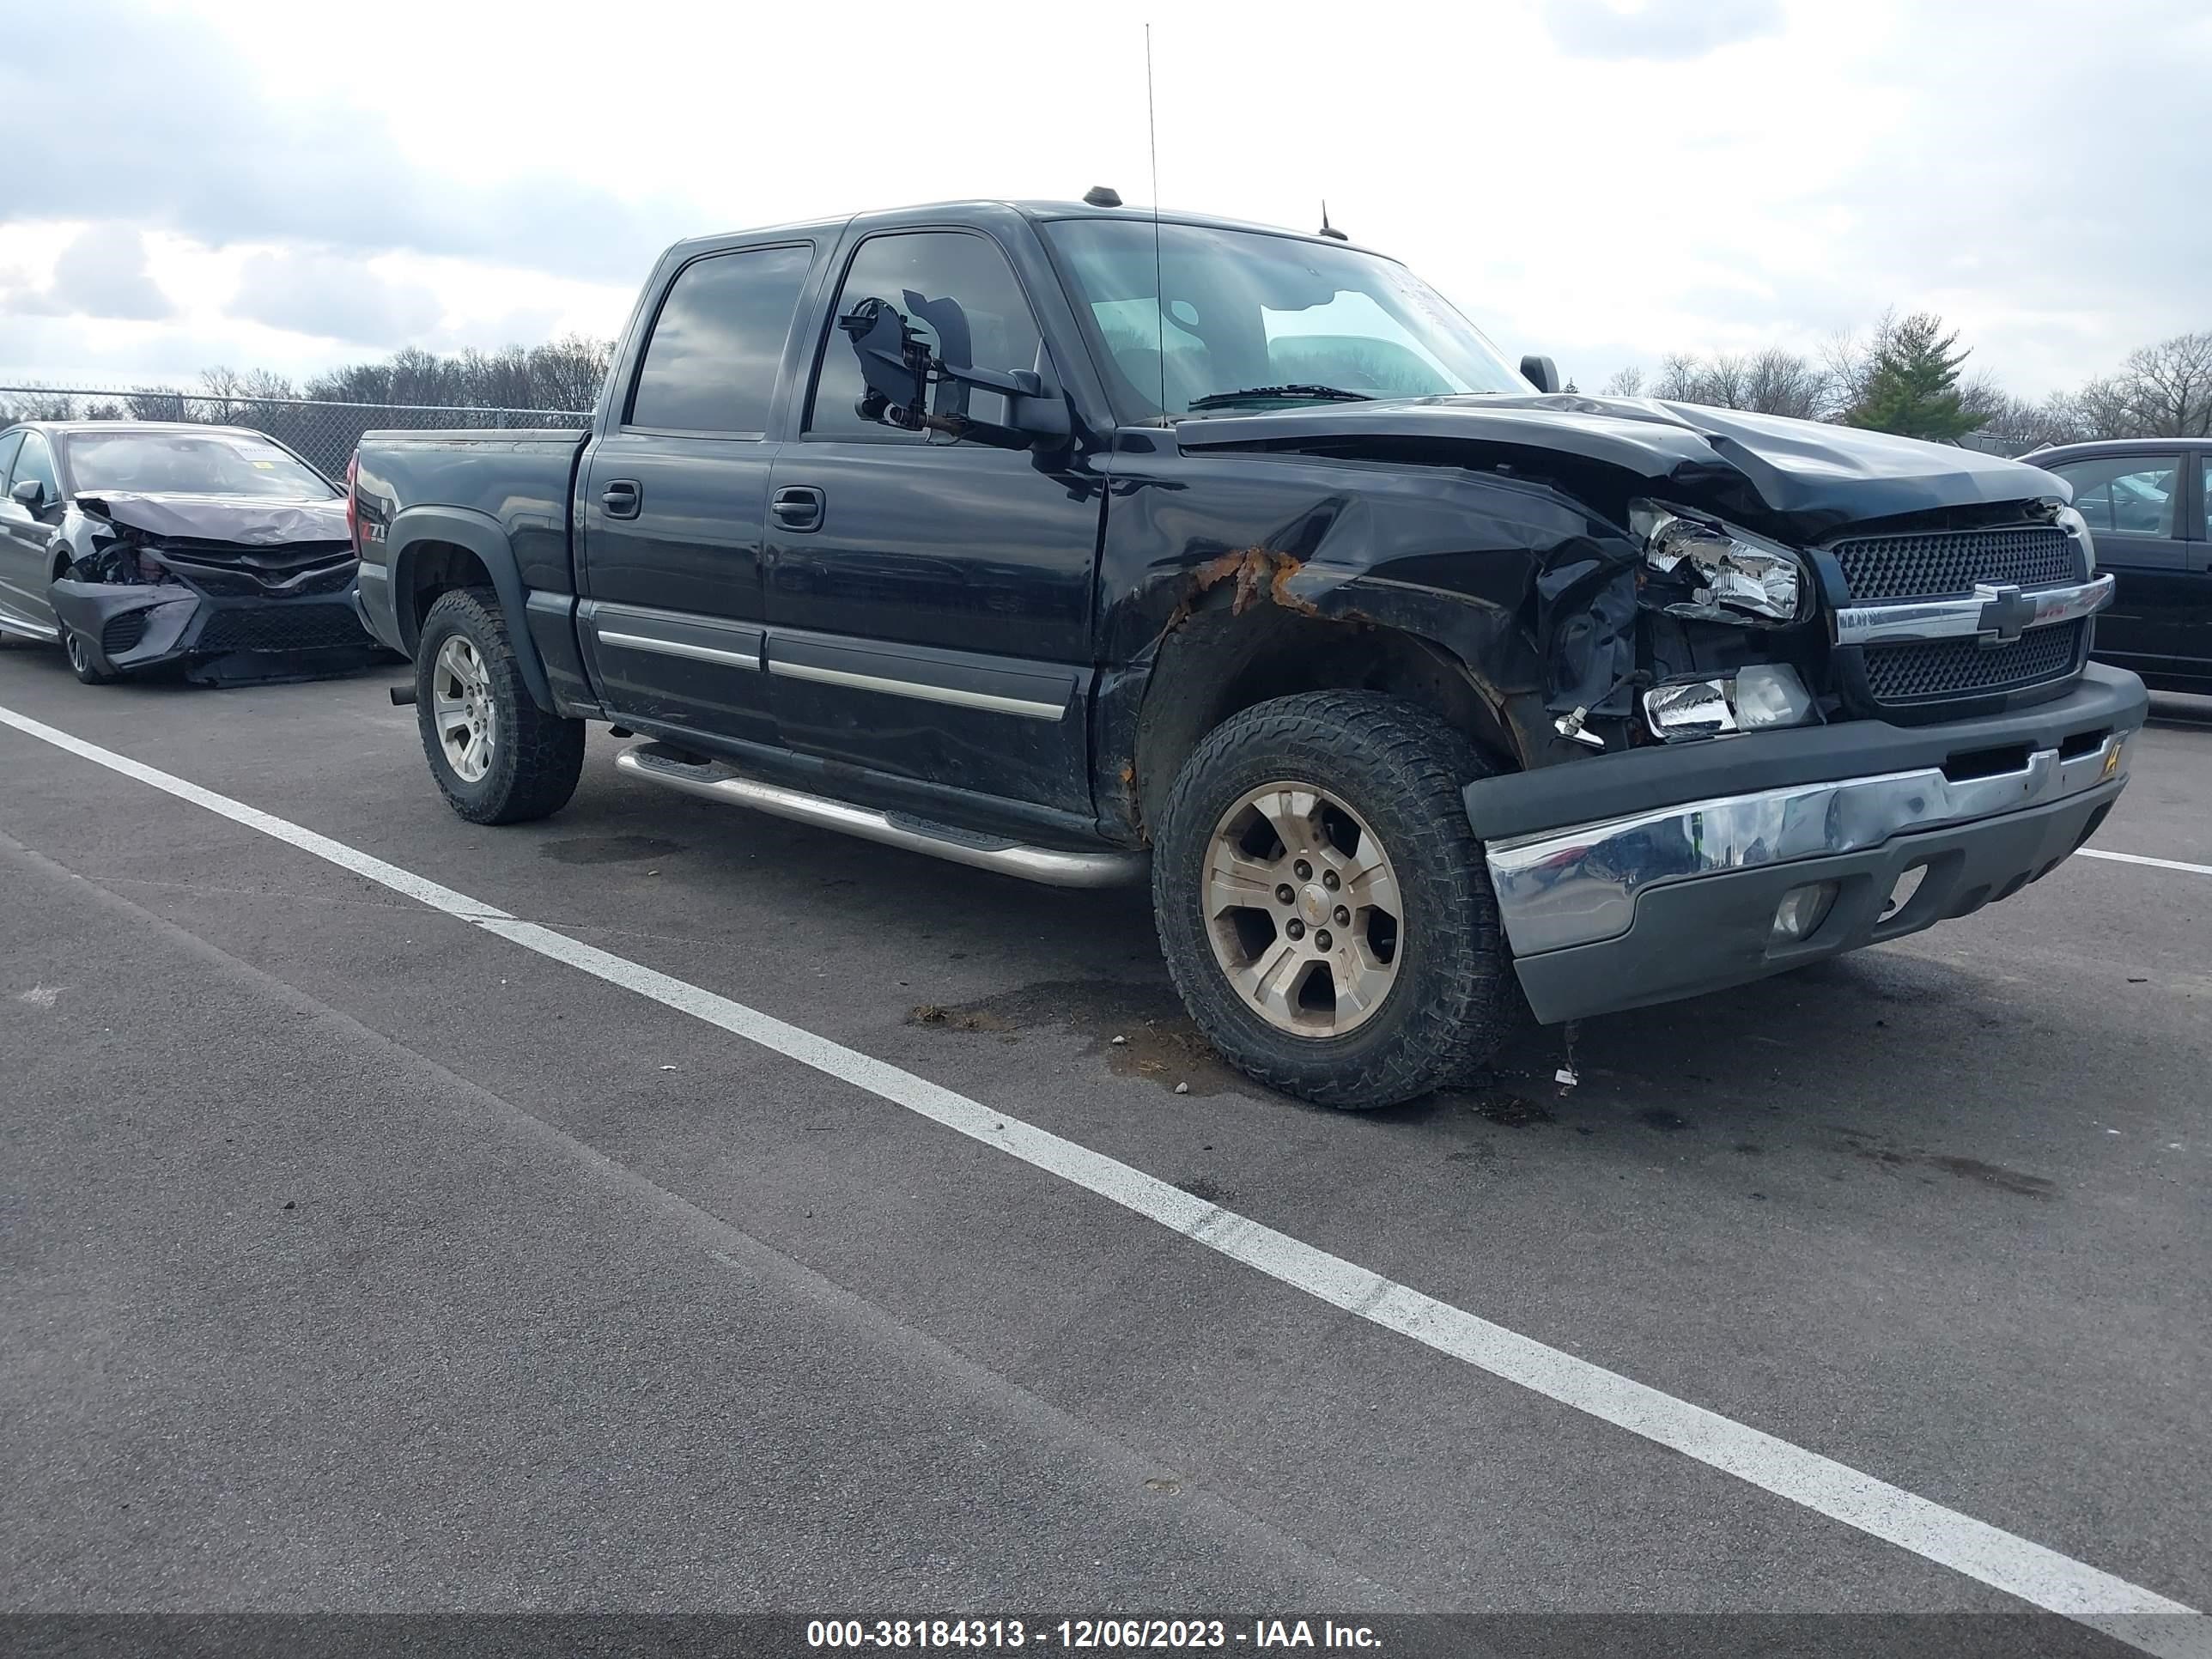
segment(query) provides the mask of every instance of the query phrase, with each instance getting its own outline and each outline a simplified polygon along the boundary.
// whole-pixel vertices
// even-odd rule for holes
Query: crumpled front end
[[[2093,664],[2067,696],[1999,715],[1906,727],[1874,720],[1733,735],[1725,741],[1640,747],[1559,767],[1475,780],[1462,793],[1480,838],[1518,977],[1539,1021],[1558,1023],[1716,991],[1915,932],[2010,897],[2056,867],[2094,834],[2126,784],[2130,744],[2148,715],[2142,683],[2127,672]]]
[[[1528,574],[1528,591],[1509,596],[1514,616],[1542,660],[1541,714],[1566,744],[1523,757],[1530,766],[1653,741],[1698,738],[1768,724],[1873,717],[1906,725],[1994,713],[2063,695],[2089,657],[2092,617],[2110,595],[2063,482],[2029,465],[1960,449],[1819,422],[1647,400],[1535,395],[1376,400],[1184,422],[1175,429],[1180,456],[1263,456],[1278,473],[1296,457],[1433,471],[1425,493],[1441,501],[1476,477],[1548,488],[1588,515],[1585,532],[1528,539],[1438,536],[1435,546],[1504,556]],[[1703,699],[1663,730],[1647,716],[1650,696]],[[1456,589],[1480,579],[1429,559],[1425,579]],[[1318,555],[1287,586],[1309,599]]]
[[[362,628],[349,600],[358,562],[346,541],[261,543],[161,536],[128,523],[106,502],[81,503],[99,526],[93,551],[76,561],[49,590],[56,617],[82,641],[97,665],[114,674],[181,665],[187,678],[209,684],[307,678],[348,672],[377,660],[382,650]]]

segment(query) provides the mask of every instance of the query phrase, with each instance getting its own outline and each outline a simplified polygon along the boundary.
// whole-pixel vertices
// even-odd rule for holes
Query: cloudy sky
[[[1310,229],[1322,198],[1354,239],[1406,258],[1511,351],[1548,350],[1585,387],[1672,350],[1805,349],[1892,307],[1938,309],[2009,387],[2034,396],[2108,370],[2135,344],[2212,324],[2212,6],[2201,0],[1558,0],[1237,5],[1186,0],[1153,9],[1160,196],[1166,204]],[[189,376],[211,363],[298,374],[413,344],[441,350],[617,331],[658,248],[678,235],[966,195],[1072,198],[1096,182],[1148,200],[1141,8],[701,3],[367,0],[310,9],[258,0],[1,0],[0,123],[10,152],[0,191],[0,379],[110,384]]]

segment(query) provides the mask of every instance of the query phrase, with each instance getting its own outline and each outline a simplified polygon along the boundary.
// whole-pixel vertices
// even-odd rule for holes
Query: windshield
[[[245,434],[126,431],[71,434],[66,439],[72,486],[77,493],[186,493],[287,500],[327,500],[337,494],[329,483],[287,452],[265,440]]]
[[[1332,389],[1376,398],[1530,392],[1530,386],[1469,322],[1402,266],[1370,253],[1264,233],[1162,224],[1156,267],[1153,225],[1139,220],[1078,219],[1049,222],[1043,231],[1087,307],[1113,369],[1115,402],[1125,418],[1146,420],[1188,413],[1195,401],[1272,387],[1284,402]]]

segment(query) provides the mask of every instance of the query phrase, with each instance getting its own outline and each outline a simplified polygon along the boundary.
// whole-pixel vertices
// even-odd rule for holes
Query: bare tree
[[[2090,424],[2076,395],[2057,392],[2039,403],[2008,392],[1985,372],[1967,383],[1961,390],[1961,408],[1983,418],[1979,434],[1999,447],[2017,453],[2049,445],[2069,442],[2091,435]]]
[[[529,352],[520,346],[511,346],[495,353],[486,353],[471,349],[461,354],[459,364],[461,380],[467,402],[477,407],[506,409],[530,407],[534,395]]]
[[[234,395],[246,398],[270,401],[295,400],[300,395],[289,378],[269,370],[255,369],[245,373],[238,378]]]
[[[225,366],[216,366],[203,369],[198,378],[200,397],[211,401],[193,405],[193,417],[227,424],[234,417],[233,400],[240,395],[243,379],[237,372]]]
[[[1698,395],[1702,374],[1700,365],[1695,356],[1676,352],[1663,358],[1659,377],[1651,388],[1654,398],[1673,401],[1701,401]]]
[[[2175,337],[2133,351],[2116,375],[2090,383],[2081,397],[2101,436],[2212,436],[2212,330]]]
[[[2077,442],[2094,435],[2079,395],[2061,391],[2050,393],[2036,409],[2041,430],[2036,441],[2039,445]]]
[[[1760,412],[1802,419],[1815,419],[1826,413],[1830,403],[1830,377],[1821,368],[1799,355],[1771,347],[1753,357],[1743,371],[1742,401],[1735,406]]]
[[[1602,389],[1604,395],[1622,398],[1635,398],[1642,395],[1645,376],[1640,368],[1632,366],[1620,370],[1608,380]]]
[[[1735,410],[1747,408],[1748,364],[1741,355],[1723,353],[1717,355],[1702,366],[1696,391],[1691,400],[1716,407]]]
[[[530,353],[532,387],[532,406],[568,410],[592,410],[611,364],[612,342],[573,334],[534,349]]]
[[[322,401],[425,405],[446,408],[587,410],[593,406],[611,363],[611,342],[572,336],[532,348],[512,346],[493,353],[473,349],[447,358],[414,349],[404,349],[381,363],[351,364],[312,378],[306,386],[307,396]]]
[[[2103,376],[2085,384],[2075,396],[2087,435],[2097,439],[2139,435],[2133,392],[2122,375]]]
[[[68,393],[38,386],[25,387],[0,399],[0,417],[7,421],[29,420],[64,421],[77,418],[77,405],[75,398]]]
[[[171,388],[146,386],[133,386],[125,396],[124,401],[131,419],[144,421],[179,421],[188,418],[184,395]]]
[[[1719,354],[1707,360],[1679,352],[1666,358],[1652,395],[1674,401],[1803,418],[1817,418],[1826,413],[1831,402],[1830,375],[1822,368],[1802,356],[1771,347],[1755,355]]]

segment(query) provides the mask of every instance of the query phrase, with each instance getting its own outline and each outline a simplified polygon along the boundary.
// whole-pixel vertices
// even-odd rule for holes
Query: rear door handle
[[[634,481],[619,480],[608,482],[603,491],[602,498],[608,517],[626,519],[638,517],[641,502],[641,494],[639,485]]]
[[[811,486],[793,486],[777,489],[770,504],[771,515],[781,527],[795,532],[810,532],[820,528],[825,514],[825,498],[823,489]]]

